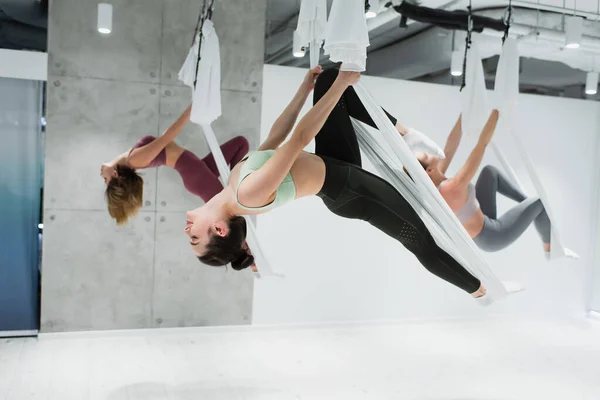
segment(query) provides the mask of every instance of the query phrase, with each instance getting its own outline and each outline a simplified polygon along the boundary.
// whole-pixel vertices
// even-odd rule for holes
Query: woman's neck
[[[440,173],[433,176],[431,177],[432,181],[436,187],[439,187],[442,183],[448,179],[444,174]]]
[[[223,217],[228,217],[236,215],[235,208],[236,204],[234,195],[235,194],[230,186],[226,186],[223,190],[216,195],[207,202],[205,203],[204,207],[208,208],[214,213],[223,214]]]
[[[124,166],[128,166],[127,160],[128,154],[129,156],[129,151],[126,152],[121,154],[114,159],[110,164],[114,167],[118,166],[116,165]]]

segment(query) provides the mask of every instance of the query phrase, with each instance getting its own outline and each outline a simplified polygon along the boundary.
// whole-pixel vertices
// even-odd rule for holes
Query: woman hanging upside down
[[[212,153],[201,160],[193,153],[177,145],[174,141],[189,120],[191,108],[190,105],[179,118],[158,138],[148,135],[141,138],[133,147],[110,162],[101,165],[101,175],[106,184],[106,197],[109,213],[116,221],[119,226],[126,223],[129,218],[137,214],[143,203],[143,179],[137,174],[136,169],[152,168],[165,165],[174,168],[181,176],[185,187],[189,192],[201,198],[206,202],[222,190],[223,186],[218,178],[219,174]],[[228,164],[234,166],[248,153],[249,145],[247,140],[242,136],[234,138],[222,145],[221,149]]]
[[[293,99],[274,124],[265,142],[233,168],[228,186],[203,206],[188,212],[185,230],[193,250],[201,262],[213,266],[221,266],[231,263],[234,269],[240,270],[252,265],[255,261],[245,245],[246,225],[243,215],[262,214],[296,199],[313,195],[319,196],[329,210],[340,217],[363,220],[398,241],[414,254],[423,266],[434,274],[484,302],[486,291],[481,282],[438,246],[416,212],[405,199],[390,183],[362,169],[358,141],[351,122],[350,116],[376,127],[351,85],[359,80],[361,74],[354,72],[338,72],[335,68],[322,72],[320,66],[309,71]],[[292,129],[302,107],[314,87],[313,107],[300,121],[288,141],[282,144]],[[315,138],[317,151],[313,154],[302,151]],[[394,125],[397,121],[388,114]]]
[[[444,151],[446,157],[442,159],[423,152],[416,153],[417,158],[448,204],[479,248],[485,251],[492,252],[504,249],[515,241],[533,222],[543,242],[546,256],[549,258],[551,233],[551,224],[540,198],[528,198],[495,167],[488,165],[483,168],[475,185],[471,182],[482,161],[484,153],[494,133],[499,116],[498,111],[493,109],[480,135],[478,142],[465,163],[454,177],[449,178],[445,175],[461,140],[461,116],[457,121],[448,137]],[[496,198],[497,192],[519,203],[500,217],[497,216]],[[405,127],[401,126],[401,131],[409,131]]]

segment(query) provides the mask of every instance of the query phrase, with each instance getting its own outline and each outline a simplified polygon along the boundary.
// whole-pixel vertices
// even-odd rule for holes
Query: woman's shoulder
[[[156,136],[150,135],[146,135],[142,137],[134,144],[135,145],[131,148],[134,149],[139,148],[144,146],[156,140]]]
[[[136,158],[136,155],[139,155],[141,148],[151,143],[158,138],[156,136],[150,135],[146,135],[141,137],[127,153],[126,162],[127,166],[134,169],[142,169],[147,167],[149,165],[138,165]]]
[[[247,168],[258,168],[262,166],[268,159],[272,157],[276,150],[268,150],[261,150],[251,151],[239,162],[246,161]]]
[[[438,190],[442,193],[449,194],[454,194],[459,193],[463,191],[467,188],[467,185],[462,184],[458,181],[453,178],[448,178],[440,183],[438,186]]]

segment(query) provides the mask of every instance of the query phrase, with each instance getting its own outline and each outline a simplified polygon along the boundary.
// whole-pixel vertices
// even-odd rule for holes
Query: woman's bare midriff
[[[325,179],[326,170],[324,161],[320,157],[310,153],[302,152],[296,160],[290,171],[296,187],[296,198],[298,198],[315,195],[322,189]]]
[[[484,222],[484,216],[481,210],[482,209],[478,209],[472,217],[468,220],[462,224],[471,238],[475,238],[483,230]]]
[[[467,188],[450,188],[449,186],[445,186],[440,189],[440,193],[446,202],[453,211],[461,209],[465,204],[468,195]],[[462,224],[465,229],[471,238],[475,238],[482,230],[484,225],[484,216],[481,209],[477,209],[473,216]]]
[[[180,156],[182,155],[185,150],[186,149],[178,145],[174,142],[169,142],[165,148],[166,154],[166,165],[170,167],[174,168],[175,165]]]

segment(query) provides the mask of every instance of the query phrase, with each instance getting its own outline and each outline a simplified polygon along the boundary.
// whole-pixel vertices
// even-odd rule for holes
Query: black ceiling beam
[[[465,10],[447,10],[431,8],[412,4],[404,0],[401,4],[393,7],[395,11],[402,15],[403,19],[407,18],[416,21],[430,24],[441,27],[446,29],[468,31],[468,24],[469,12]],[[496,19],[472,14],[473,32],[481,33],[485,27],[494,30],[503,32],[507,27],[502,19]]]

